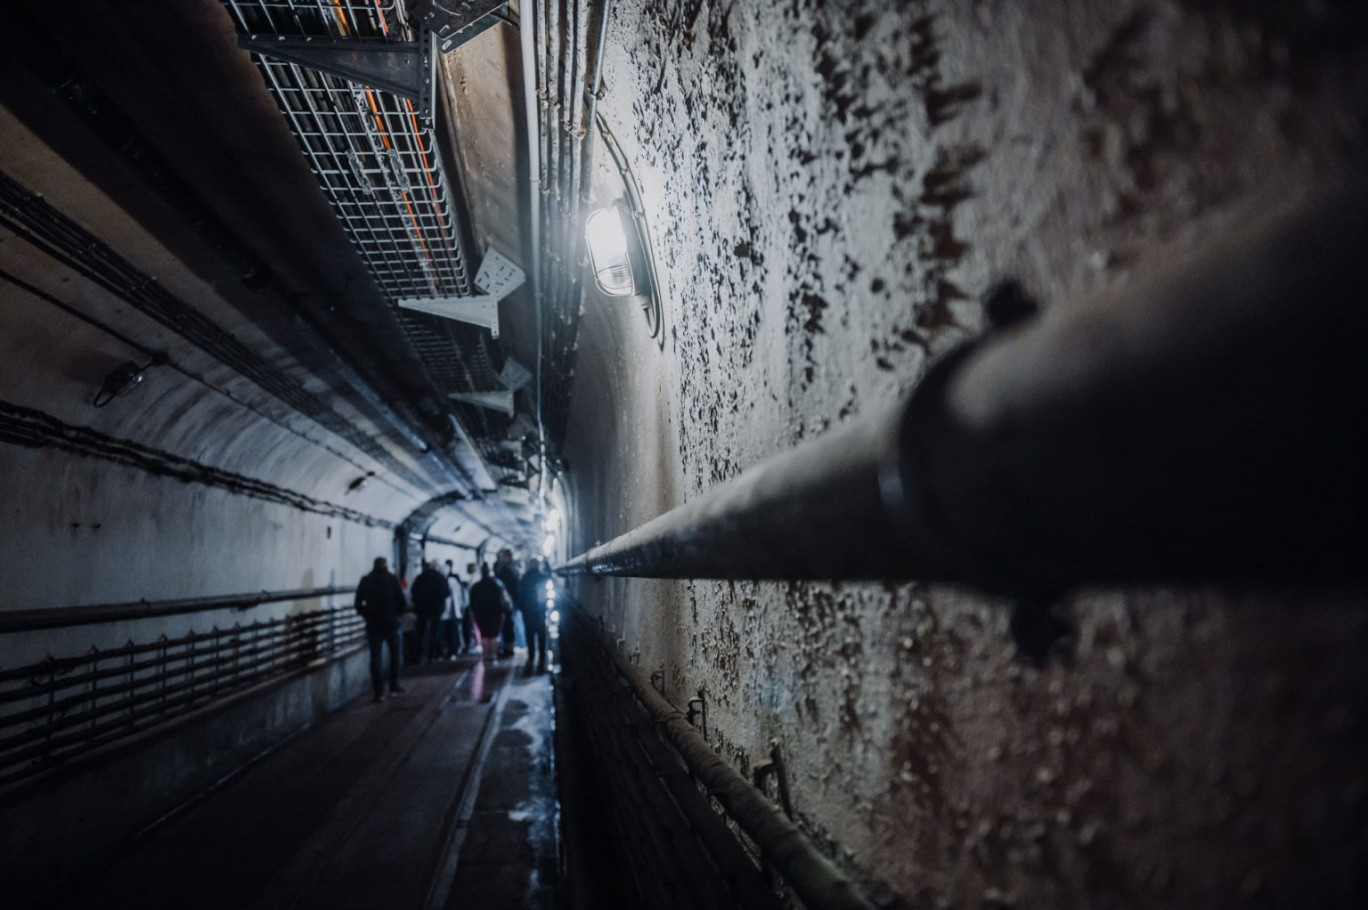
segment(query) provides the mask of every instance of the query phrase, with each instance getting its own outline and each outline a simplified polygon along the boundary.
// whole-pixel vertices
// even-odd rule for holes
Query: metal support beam
[[[500,298],[489,295],[471,295],[427,298],[400,298],[396,302],[402,308],[478,326],[488,330],[493,338],[499,338],[498,303]]]
[[[458,392],[448,393],[451,399],[502,412],[511,418],[514,413],[514,393],[505,390],[497,391],[471,392]]]
[[[499,338],[498,302],[525,282],[525,272],[492,247],[487,250],[476,277],[476,287],[486,293],[479,295],[420,297],[401,297],[395,301],[400,307],[483,327],[490,331],[493,338]]]
[[[509,14],[509,4],[500,0],[417,0],[409,6],[413,22],[421,22],[432,30],[438,41],[442,54],[449,53],[508,18]]]
[[[426,30],[421,30],[419,40],[411,42],[274,35],[241,35],[238,40],[239,46],[262,56],[307,67],[416,101],[419,114],[431,124],[435,94],[434,35]]]
[[[1178,274],[1089,307],[1060,307],[959,350],[935,365],[908,401],[773,459],[559,568],[563,574],[696,578],[951,580],[1009,594],[1046,594],[1085,584],[1245,582],[1333,583],[1365,579],[1363,515],[1368,511],[1368,356],[1368,308],[1362,303],[1368,231],[1368,192],[1359,185],[1267,230],[1247,230],[1223,251]]]

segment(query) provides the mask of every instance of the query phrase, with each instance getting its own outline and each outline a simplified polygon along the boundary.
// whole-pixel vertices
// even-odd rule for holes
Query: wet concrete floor
[[[558,810],[552,752],[552,697],[549,676],[526,676],[517,658],[490,665],[468,658],[410,670],[403,681],[408,693],[382,702],[358,701],[263,758],[210,795],[161,824],[43,906],[178,908],[360,908],[551,907],[557,901]]]

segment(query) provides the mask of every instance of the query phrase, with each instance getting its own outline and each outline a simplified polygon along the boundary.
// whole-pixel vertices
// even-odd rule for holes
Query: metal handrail
[[[136,677],[136,681],[100,688],[100,695],[105,697],[167,681],[177,674],[166,667],[177,660],[186,661],[191,652],[183,651],[177,654],[166,654],[163,646],[155,645],[155,649],[164,651],[160,660],[135,662],[58,679],[56,667],[60,662],[69,665],[70,661],[46,661],[38,665],[49,678],[47,683],[35,683],[27,689],[0,691],[0,703],[28,700],[108,679]],[[242,626],[208,633],[216,641],[213,647],[192,652],[196,658],[213,658],[199,661],[194,665],[197,671],[225,663],[216,655],[231,650],[234,666],[241,669],[244,658],[253,658],[260,653],[278,653],[281,649],[261,645],[259,635],[246,648],[238,647],[236,638],[232,648],[219,642],[221,636],[229,633],[240,634]],[[50,701],[47,705],[14,714],[0,716],[0,727],[11,726],[89,700],[88,694],[79,693]],[[284,650],[289,650],[295,642],[317,638],[318,622],[307,622],[283,633]],[[114,659],[133,650],[126,647],[83,658],[84,662]],[[24,670],[14,671],[13,679],[31,678]],[[269,629],[269,624],[254,624],[249,630]],[[158,668],[159,672],[137,676],[140,671]],[[5,748],[7,740],[0,738],[0,752]],[[258,662],[249,660],[245,666],[253,666]]]
[[[281,679],[353,652],[364,644],[364,621],[349,605],[229,627],[104,650],[94,648],[82,655],[40,661],[0,673],[0,728],[27,726],[0,738],[0,787],[23,781],[89,751],[175,719],[264,682]]]
[[[91,624],[177,615],[221,609],[247,609],[266,603],[303,600],[353,593],[355,586],[252,592],[221,596],[153,601],[144,601],[0,612],[0,634],[24,632]]]

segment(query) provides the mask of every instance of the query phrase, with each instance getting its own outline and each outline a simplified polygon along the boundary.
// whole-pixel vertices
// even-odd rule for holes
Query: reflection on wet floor
[[[338,908],[551,907],[557,886],[558,814],[552,747],[553,716],[550,677],[525,675],[510,661],[488,664],[464,658],[409,671],[404,681],[408,694],[379,704],[359,701],[257,762],[224,787],[166,822],[49,903],[53,907],[127,906],[145,908]]]

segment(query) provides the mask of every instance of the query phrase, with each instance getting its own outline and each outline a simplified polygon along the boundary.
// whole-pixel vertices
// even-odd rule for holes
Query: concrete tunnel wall
[[[165,351],[203,384],[167,367],[152,367],[141,387],[97,410],[91,403],[105,376],[122,362],[147,358],[121,341],[9,282],[0,282],[0,399],[71,426],[132,443],[152,453],[151,469],[94,453],[98,440],[79,452],[53,447],[0,446],[0,499],[2,503],[0,581],[8,610],[192,597],[354,584],[375,556],[391,554],[394,525],[428,497],[364,453],[323,431],[202,350],[12,235],[2,236],[0,247],[4,270],[152,349]],[[126,214],[5,113],[0,128],[6,173],[104,242],[173,294],[217,322],[312,392],[328,392],[278,345],[258,331]],[[227,483],[160,475],[164,455],[257,481],[311,501],[305,508],[251,495]],[[338,401],[339,412],[375,433],[365,418]],[[347,487],[369,470],[380,475],[353,493]]]
[[[251,324],[206,277],[193,273],[130,215],[0,107],[0,161],[7,176],[264,359],[281,376],[298,383],[385,447],[407,476],[297,412],[230,366],[8,230],[0,230],[0,269],[30,288],[0,279],[0,565],[0,611],[11,612],[354,585],[376,556],[395,552],[395,527],[432,495],[414,485],[422,467],[284,346]],[[20,904],[242,765],[370,688],[364,652],[323,667],[269,683],[175,719],[174,736],[155,728],[0,792],[0,841],[10,862],[6,886]],[[4,634],[0,639],[0,668],[7,671],[44,661],[241,625],[352,602],[344,595]],[[139,388],[97,409],[91,403],[107,373],[125,361],[147,362],[145,353],[38,294],[44,294],[150,350],[165,351],[179,368],[152,366]],[[373,471],[375,476],[352,492],[351,483]]]
[[[600,111],[624,148],[642,188],[665,305],[665,344],[657,348],[634,304],[589,296],[584,307],[567,448],[572,554],[627,531],[764,458],[906,394],[934,357],[981,329],[977,296],[996,279],[1015,275],[1048,307],[1078,307],[1167,263],[1189,261],[1229,226],[1286,209],[1363,158],[1368,60],[1361,43],[1336,48],[1341,10],[1234,4],[798,3],[721,4],[624,0],[614,3]],[[895,906],[1127,906],[1332,903],[1363,888],[1365,751],[1363,651],[1368,620],[1362,595],[1176,590],[1092,591],[1071,598],[1080,633],[1072,659],[1035,669],[1015,661],[1003,602],[940,585],[672,582],[610,579],[577,582],[578,595],[650,670],[664,668],[667,696],[677,704],[706,693],[711,743],[742,772],[780,746],[799,823],[876,896]]]

